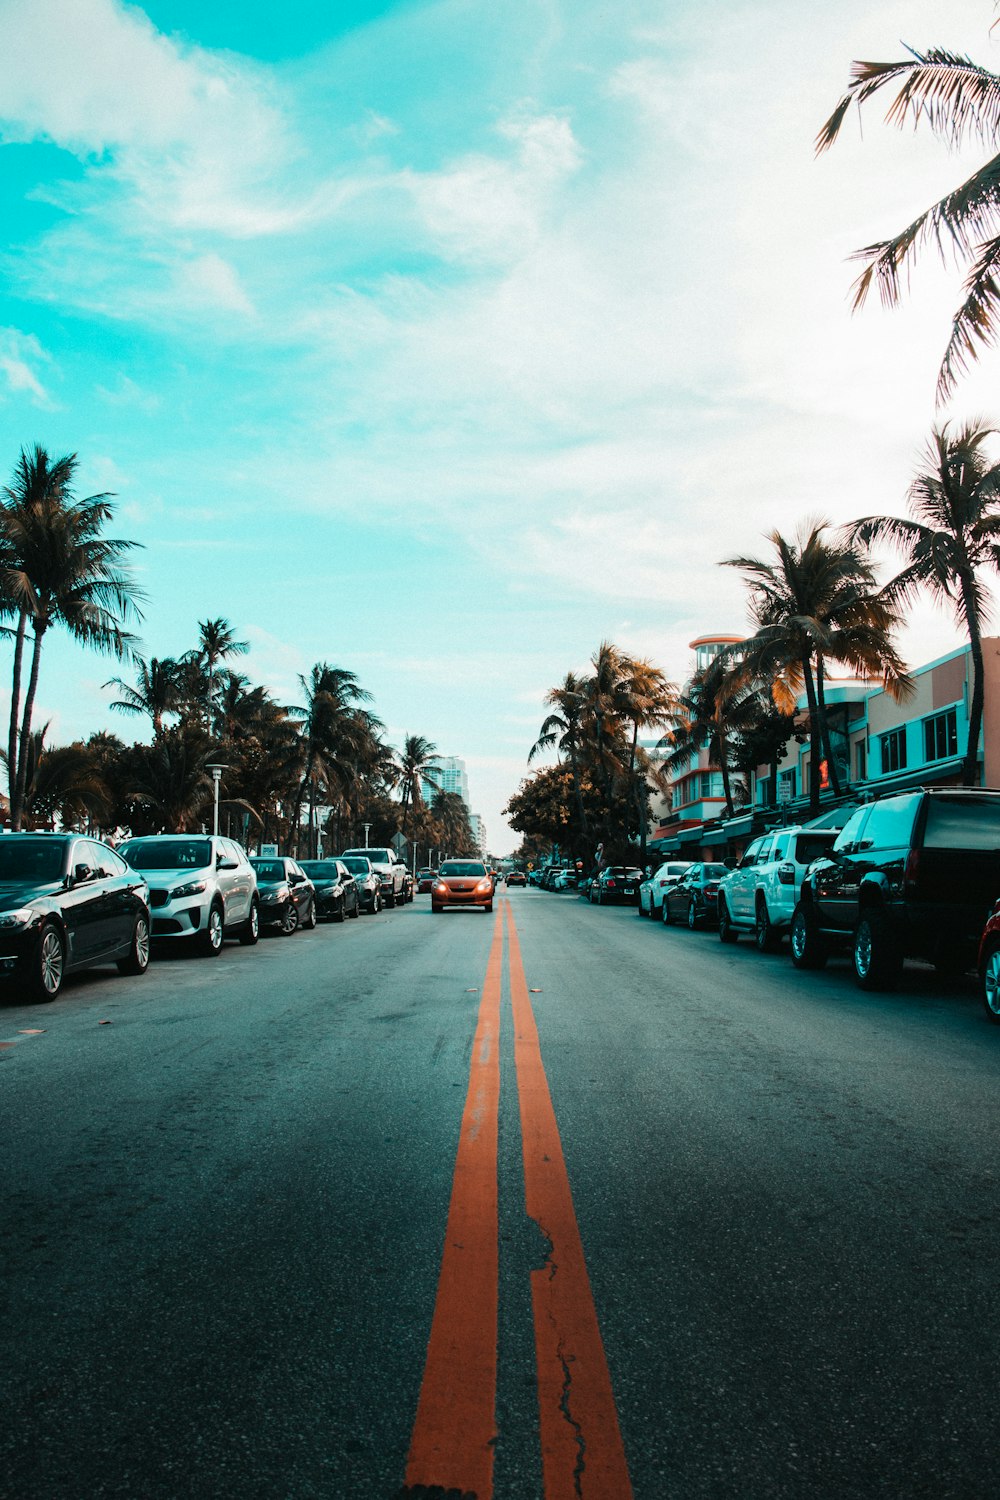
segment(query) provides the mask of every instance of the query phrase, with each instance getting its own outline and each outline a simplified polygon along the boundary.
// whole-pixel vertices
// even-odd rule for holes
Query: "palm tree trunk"
[[[831,788],[835,796],[841,796],[841,786],[835,758],[833,754],[825,700],[824,681],[824,668],[822,656],[818,654],[816,672],[816,693],[822,748],[826,760]]]
[[[970,646],[973,668],[973,689],[969,713],[969,725],[966,752],[963,765],[963,785],[973,786],[978,783],[979,742],[984,708],[984,666],[978,608],[970,580],[963,575],[960,580],[962,592],[963,608],[969,630]]]
[[[15,796],[12,800],[11,817],[12,830],[16,832],[21,830],[25,794],[28,754],[31,732],[31,725],[39,671],[42,641],[46,627],[45,623],[36,619],[34,626],[34,639],[31,666],[21,725],[17,775]]]
[[[11,811],[13,811],[17,779],[18,759],[18,721],[20,709],[21,675],[24,643],[27,621],[27,613],[22,609],[19,614],[15,643],[12,678],[10,716],[8,742],[8,788]]]
[[[809,797],[810,813],[818,816],[820,804],[820,788],[819,763],[821,748],[821,740],[816,692],[809,650],[802,653],[801,663],[807,698],[810,732]]]
[[[294,856],[298,859],[299,849],[299,827],[302,803],[304,798],[306,786],[311,778],[314,759],[312,747],[310,747],[303,776],[297,789],[293,812],[293,824],[291,832],[294,850]]]

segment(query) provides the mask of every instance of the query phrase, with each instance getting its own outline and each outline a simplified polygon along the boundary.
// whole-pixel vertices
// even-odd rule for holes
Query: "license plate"
[[[634,886],[624,886],[624,894],[634,894],[635,890]]]

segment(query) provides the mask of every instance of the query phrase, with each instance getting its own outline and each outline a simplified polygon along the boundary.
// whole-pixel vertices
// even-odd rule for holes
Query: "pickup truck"
[[[382,903],[389,909],[413,899],[412,887],[407,879],[407,868],[403,860],[390,847],[374,846],[344,850],[342,857],[354,856],[367,858],[380,879]]]

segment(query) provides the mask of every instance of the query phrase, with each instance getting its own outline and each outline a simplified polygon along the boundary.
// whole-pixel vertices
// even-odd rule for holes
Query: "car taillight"
[[[607,889],[611,889],[615,888],[615,881],[610,879],[607,883]]]
[[[907,856],[904,872],[904,884],[908,886],[916,885],[919,873],[919,849],[911,848]]]
[[[777,872],[779,883],[786,885],[793,885],[795,878],[795,865],[790,862],[785,862],[779,865]]]

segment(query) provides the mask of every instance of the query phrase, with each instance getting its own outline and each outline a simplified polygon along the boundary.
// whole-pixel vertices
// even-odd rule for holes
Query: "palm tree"
[[[677,695],[673,710],[674,725],[660,745],[666,751],[665,763],[669,771],[687,767],[702,748],[707,749],[709,766],[721,772],[727,815],[732,816],[735,811],[731,783],[731,741],[740,721],[736,710],[742,678],[724,653],[720,653],[701,669]]]
[[[537,738],[528,755],[529,765],[537,754],[555,747],[561,757],[565,755],[569,761],[581,840],[589,841],[590,833],[582,792],[581,759],[585,736],[585,707],[586,685],[584,680],[569,672],[561,685],[551,689],[546,695],[545,702],[554,710],[544,720]]]
[[[120,678],[111,678],[103,687],[116,687],[123,696],[111,702],[110,707],[124,713],[149,715],[156,736],[162,731],[163,714],[175,712],[178,700],[177,663],[171,659],[151,658],[148,664],[142,657],[136,657],[136,685],[132,686]]]
[[[303,768],[292,811],[292,834],[297,851],[301,808],[307,788],[310,792],[310,806],[315,806],[315,780],[331,777],[343,784],[350,781],[359,757],[377,721],[359,710],[359,705],[370,700],[372,695],[360,687],[355,673],[322,662],[314,665],[308,677],[298,677],[306,703],[301,706],[289,706],[288,714],[300,724],[303,746]]]
[[[738,568],[747,576],[755,634],[736,648],[744,683],[769,683],[775,705],[783,712],[793,712],[798,695],[805,689],[810,735],[810,810],[819,812],[820,762],[825,753],[835,791],[839,786],[825,710],[824,683],[826,661],[841,661],[861,676],[881,677],[893,696],[903,696],[910,688],[904,665],[893,644],[892,633],[898,621],[896,604],[891,594],[878,591],[872,566],[850,543],[830,543],[824,538],[829,522],[813,522],[793,543],[776,531],[768,535],[775,552],[775,562],[746,557],[728,559],[723,565]]]
[[[245,655],[249,650],[249,643],[238,639],[229,621],[221,617],[199,622],[199,642],[196,653],[204,667],[207,678],[207,706],[210,717],[214,711],[215,675],[217,665],[234,655]]]
[[[402,792],[402,832],[407,833],[407,808],[411,806],[415,813],[423,809],[422,782],[426,781],[437,787],[439,772],[436,766],[437,746],[421,735],[408,735],[399,758]]]
[[[959,373],[978,357],[979,349],[996,343],[1000,305],[1000,155],[994,155],[974,174],[890,239],[878,241],[855,253],[866,266],[854,286],[854,308],[862,306],[874,281],[885,305],[896,306],[913,257],[928,244],[935,244],[943,259],[952,251],[971,264],[939,372],[937,390],[939,402],[952,393]],[[832,146],[853,103],[861,106],[883,87],[900,85],[885,118],[897,126],[925,124],[947,145],[956,149],[970,137],[993,149],[1000,143],[1000,78],[963,56],[936,47],[921,53],[907,47],[910,57],[894,63],[854,62],[850,84],[817,137],[817,154]]]
[[[178,725],[165,729],[154,745],[135,745],[131,752],[129,796],[144,811],[152,826],[167,832],[185,832],[198,824],[211,801],[212,780],[205,767],[213,755],[212,744],[197,723],[183,721]]]
[[[677,701],[677,689],[665,676],[662,671],[647,660],[622,656],[623,674],[616,691],[621,718],[632,726],[626,784],[633,789],[633,797],[640,833],[640,869],[646,864],[647,818],[649,791],[647,779],[650,759],[643,755],[637,776],[638,739],[642,728],[667,725],[673,715]]]
[[[77,461],[74,454],[51,463],[45,450],[36,446],[31,456],[22,451],[13,480],[0,501],[0,552],[3,586],[9,609],[18,610],[12,697],[12,729],[16,722],[26,624],[32,625],[33,641],[31,665],[18,736],[11,735],[8,747],[8,764],[11,781],[11,826],[20,830],[27,770],[26,761],[44,637],[51,625],[61,622],[77,640],[122,659],[134,650],[134,637],[123,627],[126,617],[140,618],[138,602],[142,596],[121,560],[137,543],[103,536],[103,529],[114,513],[107,493],[76,500],[70,487]]]
[[[971,421],[952,434],[948,423],[934,430],[924,455],[924,470],[916,475],[907,492],[912,517],[870,516],[856,521],[846,530],[851,540],[868,546],[882,542],[897,548],[905,560],[903,569],[887,588],[900,604],[925,588],[938,603],[951,605],[957,625],[968,633],[973,667],[973,687],[963,771],[963,784],[974,785],[978,778],[978,753],[984,705],[983,625],[988,616],[989,596],[982,576],[985,571],[1000,569],[1000,462],[991,462],[983,451],[986,442],[997,430]]]

